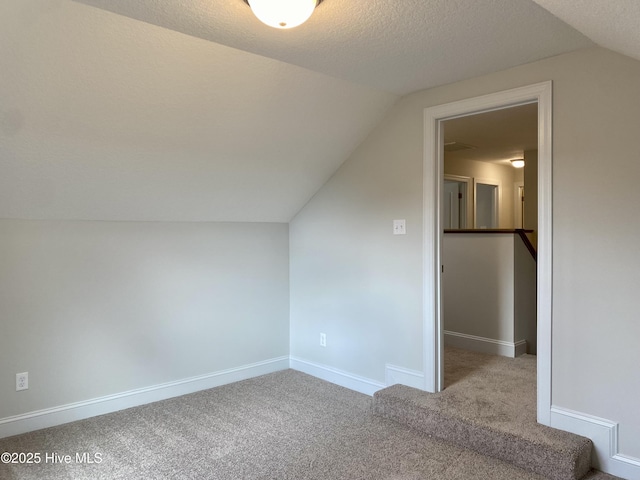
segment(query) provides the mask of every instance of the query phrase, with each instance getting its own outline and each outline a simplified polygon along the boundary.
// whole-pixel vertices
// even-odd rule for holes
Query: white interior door
[[[442,192],[442,229],[469,229],[473,222],[471,214],[473,209],[470,192],[473,179],[469,177],[445,174]]]
[[[480,229],[495,229],[499,228],[498,218],[499,198],[499,185],[495,183],[491,182],[476,181],[475,186],[475,228]]]
[[[465,228],[460,225],[464,219],[461,214],[462,194],[462,185],[458,181],[444,180],[443,205],[444,210],[443,215],[443,229],[456,229]]]

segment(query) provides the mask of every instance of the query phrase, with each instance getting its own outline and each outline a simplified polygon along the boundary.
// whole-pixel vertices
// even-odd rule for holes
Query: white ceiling
[[[588,37],[598,45],[634,58],[640,60],[640,0],[534,0],[538,4]]]
[[[449,152],[445,151],[445,159],[470,160],[479,161],[509,165],[511,159],[524,158],[524,151],[538,149],[538,107],[536,103],[495,110],[489,112],[452,119],[444,122],[444,139],[445,145],[453,142],[474,147]]]
[[[259,23],[243,0],[76,0],[86,4],[217,43],[282,61],[353,82],[400,95],[426,88],[477,76],[591,45],[591,41],[529,0],[326,0],[318,6],[310,20],[301,27],[284,31],[271,28]]]
[[[7,0],[0,3],[0,218],[210,221],[288,221],[347,158],[402,94],[503,69],[599,43],[640,59],[640,45],[635,28],[640,17],[636,0],[608,2],[606,12],[597,0],[350,0],[324,0],[307,24],[285,32],[259,24],[243,0]],[[595,23],[584,8],[599,12]]]
[[[312,196],[382,118],[397,96],[292,65],[234,49],[67,0],[13,0],[0,3],[0,218],[165,221],[246,221],[287,222]]]

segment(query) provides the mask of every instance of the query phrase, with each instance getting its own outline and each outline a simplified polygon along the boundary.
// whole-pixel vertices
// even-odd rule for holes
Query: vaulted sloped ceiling
[[[0,4],[0,218],[54,219],[214,221],[288,221],[339,166],[396,100],[394,95],[306,69],[172,31],[78,3],[53,0],[11,0]]]
[[[300,66],[360,84],[402,95],[414,91],[496,71],[590,45],[589,40],[529,0],[326,0],[317,7],[311,19],[301,27],[284,31],[262,25],[253,15],[244,0],[80,0],[76,0],[133,18],[221,44]]]
[[[259,23],[242,0],[7,0],[0,3],[0,218],[171,221],[289,221],[381,119],[400,95],[594,45],[590,39],[541,7],[553,0],[333,0],[324,0],[307,24],[289,31],[277,31]]]

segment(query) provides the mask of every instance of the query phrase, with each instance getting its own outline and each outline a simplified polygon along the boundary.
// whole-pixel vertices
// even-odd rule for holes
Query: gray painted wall
[[[0,418],[220,371],[287,355],[289,350],[288,225],[279,224],[94,222],[0,220]],[[15,373],[29,371],[30,390],[15,392]]]
[[[602,49],[588,49],[403,97],[382,122],[291,223],[291,354],[383,382],[385,362],[416,370],[422,370],[422,177],[424,108],[548,80],[553,80],[553,195],[554,219],[552,404],[620,423],[620,452],[640,459],[640,417],[637,409],[640,387],[637,366],[640,361],[637,289],[640,267],[640,227],[636,211],[640,196],[636,183],[640,173],[640,144],[636,141],[640,125],[640,62]],[[391,228],[393,218],[407,218],[407,236],[394,238]],[[328,348],[318,347],[319,331],[328,332]]]
[[[561,56],[447,86],[422,91],[402,98],[342,167],[287,226],[256,224],[73,222],[0,220],[0,418],[216,371],[291,353],[295,356],[383,382],[385,362],[415,370],[422,370],[422,200],[423,110],[427,107],[547,80],[554,81],[554,135],[553,404],[620,423],[620,452],[640,459],[640,418],[637,413],[640,324],[637,320],[640,223],[636,220],[640,194],[635,181],[640,175],[640,147],[636,139],[640,126],[640,62],[600,48]],[[15,372],[30,372],[30,390],[17,393],[13,389]],[[407,219],[407,236],[392,236],[392,219]],[[327,348],[319,347],[319,332],[327,333]]]
[[[443,325],[445,330],[490,339],[513,343],[524,339],[515,336],[514,247],[514,235],[509,233],[478,235],[448,233],[444,235],[442,246],[442,258],[445,270],[442,276],[443,304]]]
[[[525,339],[527,343],[527,354],[536,354],[537,350],[537,269],[536,262],[519,235],[514,235],[514,283],[515,337],[517,339]]]
[[[537,249],[538,215],[538,150],[524,151],[525,164],[524,171],[525,194],[524,217],[524,228],[528,230],[534,230],[534,232],[528,236]]]

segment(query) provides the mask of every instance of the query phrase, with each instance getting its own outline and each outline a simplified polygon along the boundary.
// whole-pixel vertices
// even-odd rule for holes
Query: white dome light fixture
[[[262,22],[272,27],[280,29],[286,29],[293,28],[300,25],[308,20],[312,14],[316,6],[324,0],[244,0],[250,7],[256,17]]]
[[[524,159],[514,159],[510,161],[513,167],[518,168],[522,168],[525,166],[525,162]]]

